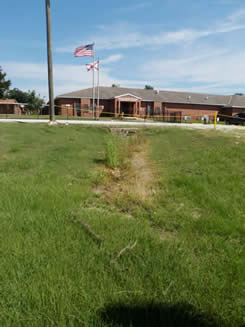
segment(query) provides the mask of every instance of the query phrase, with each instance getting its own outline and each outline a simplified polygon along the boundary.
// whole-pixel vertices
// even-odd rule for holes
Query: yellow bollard
[[[217,122],[217,118],[218,112],[215,112],[215,116],[214,127],[216,129]]]

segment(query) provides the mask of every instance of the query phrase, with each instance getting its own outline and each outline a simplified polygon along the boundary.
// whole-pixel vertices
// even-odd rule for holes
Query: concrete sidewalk
[[[135,122],[131,121],[127,122],[123,121],[113,121],[115,120],[110,121],[90,120],[58,120],[56,121],[58,124],[73,125],[84,125],[107,126],[126,126],[131,127],[129,126],[137,127],[135,126],[142,127],[177,127],[181,128],[200,129],[214,129],[214,124],[199,124],[177,123],[153,122]],[[42,119],[0,119],[0,123],[28,123],[26,124],[35,123],[41,123],[48,124],[50,120]],[[217,130],[244,130],[245,132],[245,127],[241,126],[229,125],[217,125]]]

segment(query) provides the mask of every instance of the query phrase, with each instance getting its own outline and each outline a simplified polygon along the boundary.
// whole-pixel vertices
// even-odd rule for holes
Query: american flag
[[[86,64],[87,68],[87,71],[89,71],[94,68],[94,69],[98,71],[99,69],[99,61],[95,61],[95,62],[88,64]]]
[[[75,57],[76,57],[93,56],[94,54],[94,50],[93,52],[94,46],[94,44],[90,44],[88,45],[87,45],[76,48],[74,53]]]

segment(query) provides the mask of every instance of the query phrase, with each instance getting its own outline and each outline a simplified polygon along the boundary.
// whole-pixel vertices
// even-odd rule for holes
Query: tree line
[[[0,99],[13,99],[17,101],[19,103],[25,104],[24,108],[24,112],[30,112],[28,113],[37,112],[45,103],[44,99],[39,95],[38,94],[37,95],[35,90],[30,90],[26,92],[16,88],[11,89],[11,81],[6,78],[7,74],[3,72],[1,66],[0,69]]]

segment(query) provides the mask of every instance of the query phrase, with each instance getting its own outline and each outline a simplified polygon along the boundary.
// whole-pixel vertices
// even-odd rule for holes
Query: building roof
[[[133,88],[110,87],[105,87],[101,86],[100,89],[100,99],[112,99],[118,96],[123,95],[130,94],[140,98],[145,101],[157,101],[161,102],[162,101],[160,95],[154,90],[139,89]],[[92,93],[93,89],[91,88],[87,88],[89,89],[85,89],[65,94],[58,96],[58,98],[92,98]]]
[[[14,99],[0,99],[0,103],[3,104],[15,104],[18,102]]]
[[[215,95],[199,93],[186,92],[164,91],[160,91],[161,98],[162,98],[164,102],[180,103],[185,104],[191,104],[212,105],[221,105],[225,106],[228,105],[231,96],[221,95]],[[245,100],[244,103],[245,105]]]
[[[245,105],[245,96],[239,95],[234,95],[231,97],[231,101],[230,103],[232,107],[243,107],[244,109]]]
[[[229,106],[238,107],[245,107],[245,96],[239,95],[217,95],[202,93],[183,92],[171,91],[160,91],[143,89],[133,88],[110,87],[106,87],[100,86],[100,99],[104,100],[108,99],[112,99],[121,95],[130,94],[140,98],[144,101],[150,101],[172,103],[190,104],[213,105]],[[89,88],[81,90],[64,94],[57,97],[58,98],[92,98],[93,90],[92,88]]]

